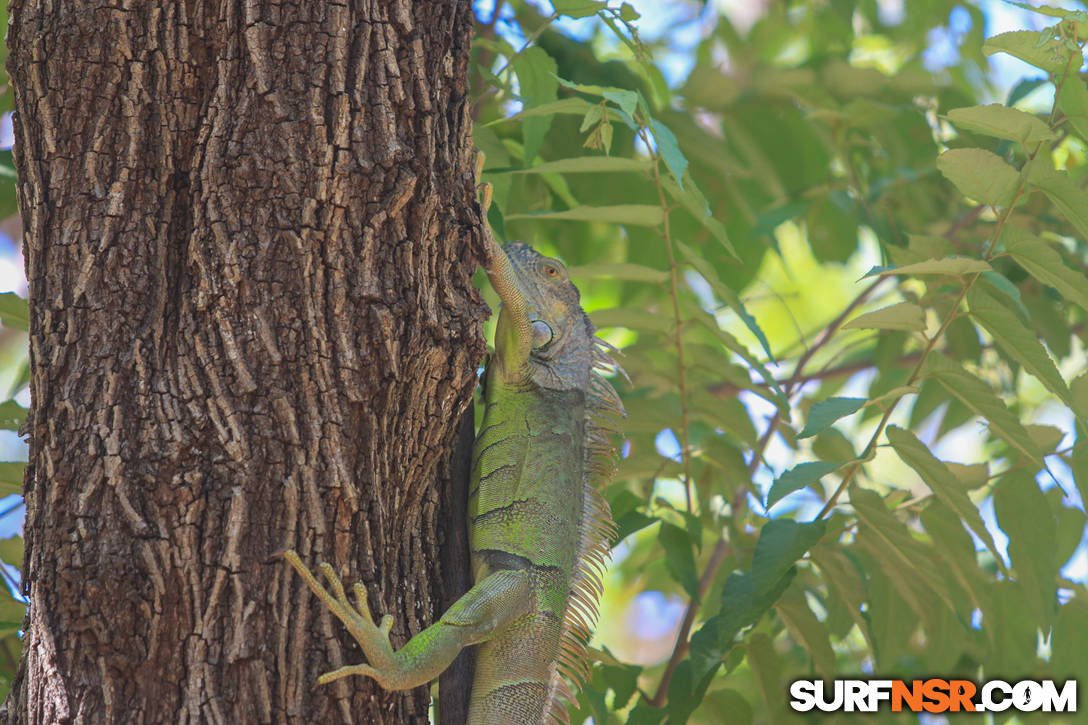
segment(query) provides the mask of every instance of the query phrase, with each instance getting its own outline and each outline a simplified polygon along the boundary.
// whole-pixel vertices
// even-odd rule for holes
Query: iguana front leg
[[[322,585],[294,551],[288,550],[282,554],[314,593],[346,627],[362,649],[369,663],[346,666],[320,676],[317,683],[325,684],[349,675],[362,675],[374,678],[384,689],[395,690],[408,689],[430,682],[442,672],[465,646],[484,641],[510,621],[528,612],[531,605],[530,590],[527,572],[519,570],[499,570],[488,575],[450,607],[439,621],[416,635],[400,650],[394,651],[388,639],[394,618],[388,614],[376,625],[369,609],[365,587],[360,582],[353,585],[354,605],[348,598],[341,581],[329,564],[321,562],[316,569],[328,581],[329,591]]]

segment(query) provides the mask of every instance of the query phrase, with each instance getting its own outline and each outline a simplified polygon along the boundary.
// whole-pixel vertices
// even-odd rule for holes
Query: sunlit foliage
[[[489,220],[500,238],[524,240],[567,261],[595,324],[620,348],[631,383],[617,380],[628,411],[623,461],[607,495],[620,528],[598,635],[597,661],[572,719],[597,723],[772,723],[788,717],[786,687],[797,677],[861,675],[1065,678],[1088,672],[1084,499],[1088,496],[1088,377],[1084,376],[1088,194],[1083,191],[1088,133],[1088,91],[1080,73],[1088,22],[1084,12],[1046,11],[1028,30],[985,38],[986,14],[976,4],[926,0],[902,4],[856,0],[737,3],[512,2],[481,5],[474,59],[476,143],[488,156],[483,179],[496,187]],[[1029,63],[1029,77],[1006,93],[990,66],[992,54]],[[733,6],[747,6],[751,27],[741,27]],[[656,11],[685,26],[673,33]],[[914,718],[884,713],[879,721],[906,722]]]

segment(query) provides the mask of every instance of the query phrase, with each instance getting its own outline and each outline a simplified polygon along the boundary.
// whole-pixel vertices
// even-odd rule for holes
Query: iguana
[[[618,369],[610,354],[615,349],[595,335],[595,328],[580,306],[580,296],[562,264],[521,243],[509,243],[500,248],[485,225],[485,270],[502,303],[495,333],[495,350],[486,368],[483,421],[474,445],[468,511],[475,585],[446,611],[442,618],[394,652],[388,637],[393,620],[388,614],[375,626],[363,584],[354,584],[354,605],[330,565],[322,562],[312,573],[292,550],[283,554],[312,590],[344,624],[365,653],[367,664],[346,666],[320,676],[321,685],[352,674],[370,676],[387,689],[410,689],[435,679],[466,645],[479,644],[469,707],[469,725],[525,725],[568,721],[565,702],[574,700],[568,679],[579,685],[587,675],[586,648],[597,613],[597,599],[602,590],[600,579],[614,528],[608,507],[596,488],[612,474],[617,455],[610,439],[618,430],[624,407],[604,375]],[[315,576],[317,571],[328,581],[328,591]]]

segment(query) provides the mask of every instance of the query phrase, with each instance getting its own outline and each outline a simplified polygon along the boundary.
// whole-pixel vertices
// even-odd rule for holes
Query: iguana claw
[[[302,578],[310,589],[345,626],[359,644],[370,663],[342,667],[318,677],[318,684],[325,684],[350,675],[362,675],[371,677],[388,689],[393,685],[386,673],[398,671],[389,636],[395,619],[390,615],[384,615],[376,626],[368,604],[368,596],[364,585],[357,582],[352,587],[355,603],[349,600],[342,582],[330,564],[322,562],[314,569],[323,576],[329,586],[327,590],[309,568],[305,566],[296,552],[292,550],[286,550],[281,554]]]

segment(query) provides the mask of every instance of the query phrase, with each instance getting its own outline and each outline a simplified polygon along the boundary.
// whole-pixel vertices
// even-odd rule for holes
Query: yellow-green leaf
[[[990,271],[992,267],[984,260],[967,257],[954,256],[937,259],[933,259],[897,267],[880,268],[876,273],[880,276],[905,274],[912,275],[943,275],[956,276]]]
[[[26,300],[11,292],[0,293],[0,321],[4,326],[25,331],[29,330],[29,317],[28,304]]]
[[[923,308],[916,304],[908,302],[903,302],[860,315],[844,325],[842,329],[881,329],[915,331],[923,331],[925,327],[925,317]]]
[[[522,111],[510,117],[500,118],[483,125],[489,126],[513,120],[552,115],[584,115],[598,106],[578,97],[571,97],[539,105]]]
[[[599,11],[605,9],[607,3],[600,0],[553,0],[553,5],[557,14],[564,15],[573,18],[581,18],[593,16]]]
[[[1019,185],[1019,173],[996,154],[982,149],[973,148],[949,149],[939,156],[936,163],[941,173],[952,182],[963,195],[980,203],[1002,207],[1009,206]]]
[[[1041,36],[1040,32],[1023,30],[1003,33],[987,39],[984,43],[982,50],[987,56],[999,52],[1007,53],[1049,73],[1061,73],[1069,63],[1070,51],[1057,40]],[[1042,32],[1052,35],[1053,31],[1048,29]]]
[[[23,494],[23,479],[26,462],[0,462],[0,496],[19,495]]]
[[[24,549],[24,544],[22,536],[14,536],[6,539],[0,540],[0,560],[8,564],[18,567],[22,564]]]
[[[999,103],[990,103],[990,106],[974,106],[950,110],[948,117],[951,122],[967,131],[1008,139],[1028,147],[1054,138],[1054,131],[1036,115],[1014,108],[1003,106]]]
[[[1035,115],[999,104],[954,109],[948,113],[948,119],[961,129],[1018,142],[1026,147],[1055,138],[1054,134],[1047,125]]]

